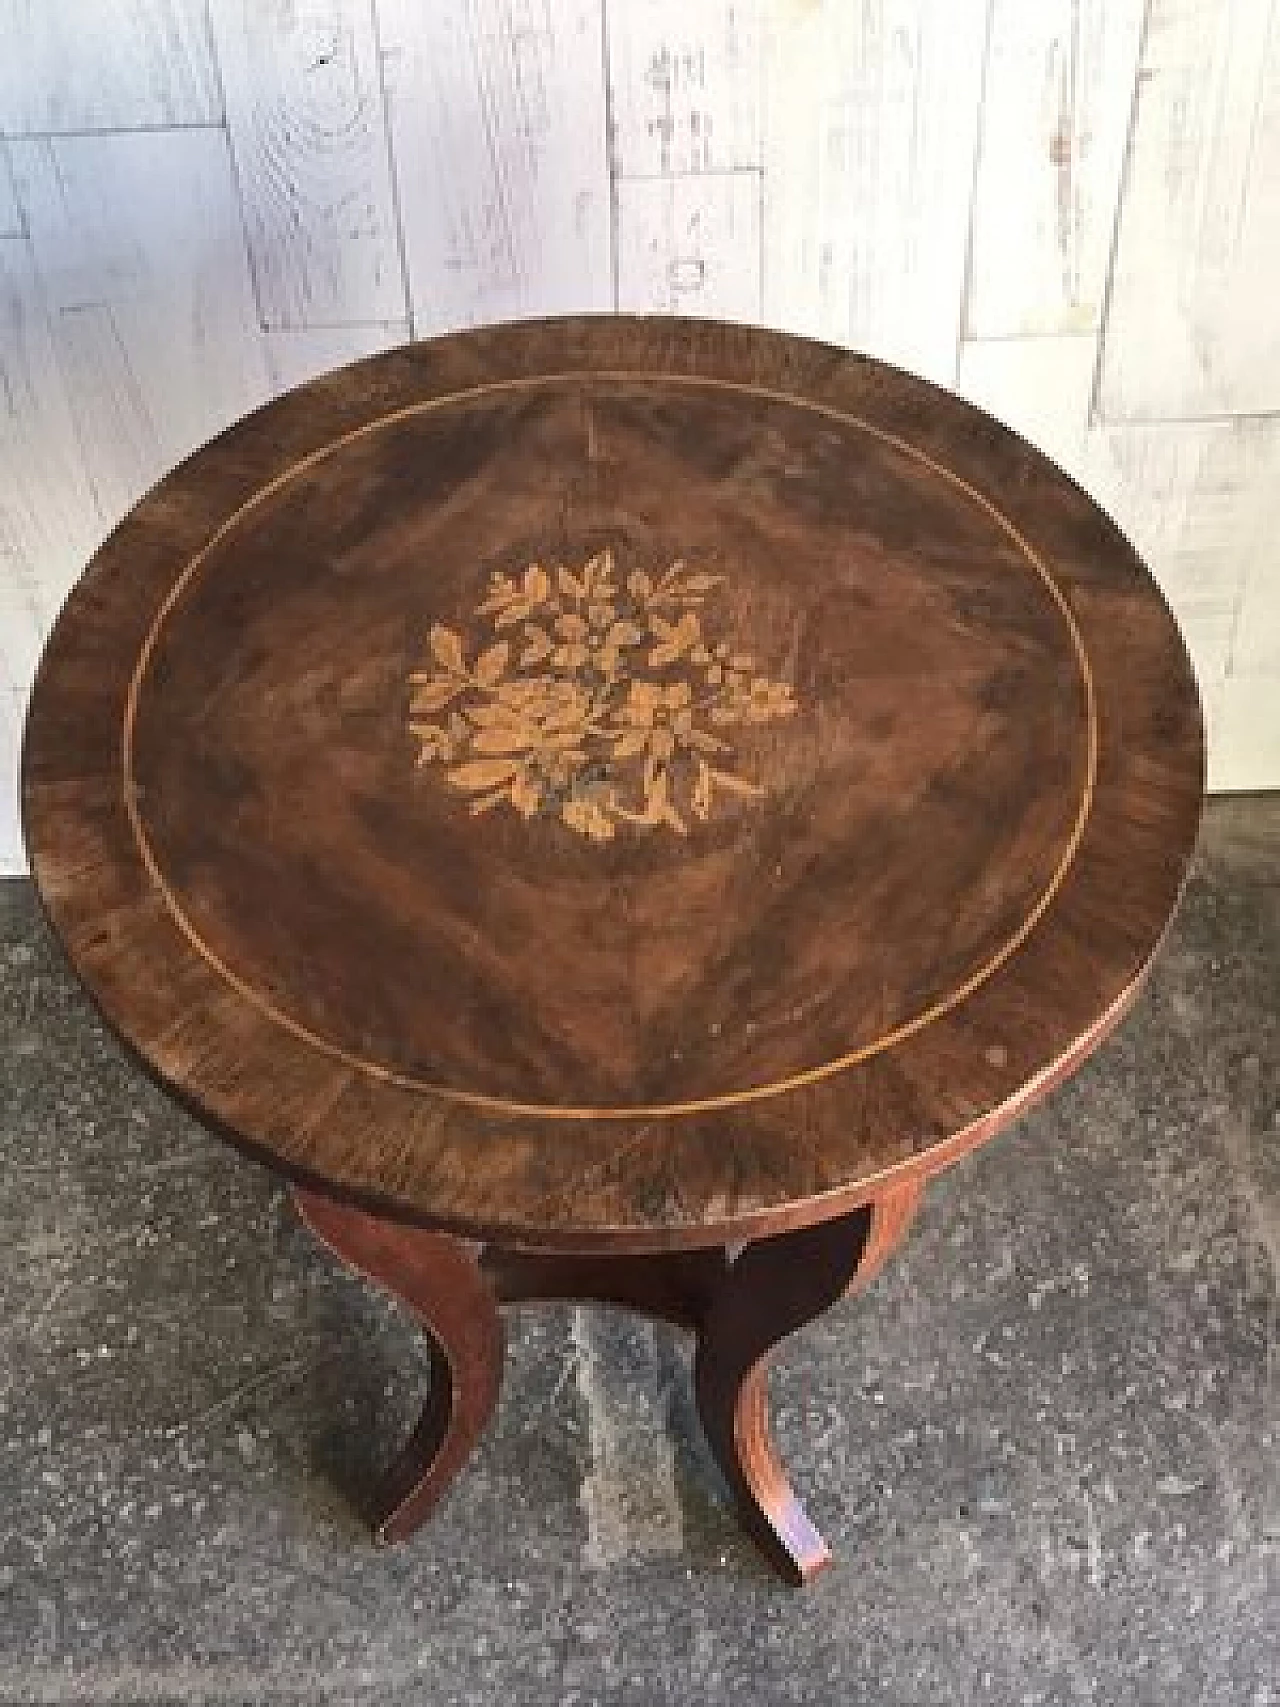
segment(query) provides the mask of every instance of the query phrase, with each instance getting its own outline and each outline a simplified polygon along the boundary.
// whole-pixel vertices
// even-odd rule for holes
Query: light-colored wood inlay
[[[140,856],[176,926],[196,954],[242,998],[298,1039],[380,1082],[466,1106],[507,1114],[567,1121],[666,1118],[743,1105],[818,1083],[898,1044],[956,1008],[985,983],[1018,951],[1048,911],[1073,864],[1091,812],[1099,754],[1096,690],[1080,628],[1050,569],[1026,538],[992,500],[916,446],[842,408],[762,386],[701,375],[648,375],[635,371],[594,370],[591,374],[553,373],[496,381],[424,399],[374,418],[290,465],[239,506],[183,568],[152,620],[129,685],[122,731],[122,798]],[[687,1101],[615,1107],[532,1103],[436,1084],[370,1060],[317,1034],[240,977],[203,940],[165,878],[143,823],[134,773],[133,743],[140,693],[166,623],[208,557],[244,519],[307,470],[315,468],[344,447],[412,416],[483,396],[589,380],[690,387],[751,396],[799,408],[863,432],[920,465],[960,493],[996,525],[1040,581],[1063,622],[1079,674],[1084,704],[1085,768],[1075,816],[1054,873],[1015,931],[987,960],[951,990],[870,1041],[785,1077]]]
[[[442,765],[449,785],[469,796],[472,814],[507,804],[527,819],[548,815],[595,841],[611,840],[619,828],[688,830],[691,820],[706,821],[727,797],[750,797],[764,792],[734,766],[730,730],[790,716],[796,709],[789,683],[761,675],[755,658],[704,625],[701,607],[721,591],[725,577],[675,561],[658,574],[636,569],[623,578],[607,548],[577,568],[531,564],[519,580],[498,574],[475,614],[484,631],[470,663],[460,634],[439,623],[429,633],[429,666],[411,674],[410,727],[419,743],[419,765]]]

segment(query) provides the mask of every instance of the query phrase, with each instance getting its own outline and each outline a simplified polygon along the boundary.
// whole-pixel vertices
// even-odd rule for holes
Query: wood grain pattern
[[[0,239],[0,466],[5,470],[0,485],[0,691],[24,698],[42,647],[59,605],[105,530],[84,469],[81,451],[45,315],[43,294],[25,238]]]
[[[502,1304],[560,1301],[582,1301],[615,1306],[658,1318],[690,1331],[697,1330],[731,1266],[727,1253],[719,1247],[669,1252],[607,1256],[540,1252],[510,1249],[491,1244],[484,1247],[480,1261]]]
[[[760,320],[853,343],[961,387],[1089,483],[1095,464],[1088,405],[1106,421],[1250,418],[1277,409],[1275,323],[1266,291],[1277,261],[1276,33],[1270,0],[1153,2],[1140,80],[1132,75],[1138,0],[958,1],[749,0],[688,6],[597,0],[309,0],[257,8],[229,0],[206,0],[0,0],[0,157],[15,135],[33,211],[39,309],[52,327],[66,401],[106,518],[113,521],[176,458],[269,392],[419,331],[544,312],[617,308]],[[1214,505],[1223,535],[1196,547],[1204,587],[1174,589],[1207,683],[1226,679],[1222,598],[1248,518]],[[1280,577],[1250,574],[1234,626],[1247,647],[1236,669],[1277,679],[1268,638],[1280,620]],[[63,447],[24,435],[0,481],[29,490],[31,465],[65,466]],[[59,536],[81,493],[42,476],[36,534]],[[0,600],[21,607],[34,583],[47,616],[67,584],[55,553]],[[0,160],[0,240],[27,234],[22,199]],[[1081,402],[1085,337],[1099,336],[1096,396]],[[1133,120],[1132,170],[1119,170],[1121,130]],[[1236,716],[1212,723],[1219,740],[1247,725]],[[120,145],[127,172],[93,150]],[[1235,774],[1227,751],[1215,756],[1214,777]],[[63,207],[59,170],[78,184]],[[1101,284],[1114,246],[1114,288]],[[1242,773],[1257,777],[1257,742]]]
[[[777,1345],[840,1299],[870,1284],[909,1228],[921,1201],[921,1181],[910,1177],[852,1213],[729,1252],[717,1248],[638,1255],[555,1255],[496,1246],[473,1247],[447,1235],[390,1222],[316,1193],[294,1188],[294,1202],[306,1226],[357,1273],[381,1285],[405,1303],[430,1336],[431,1384],[423,1415],[376,1498],[375,1537],[382,1541],[405,1541],[421,1526],[469,1457],[497,1404],[502,1373],[503,1335],[497,1305],[562,1300],[599,1302],[663,1318],[697,1334],[693,1387],[704,1431],[748,1530],[780,1574],[798,1587],[830,1561],[829,1549],[792,1489],[772,1436],[768,1412],[768,1362]]]
[[[312,0],[302,8],[263,7],[252,0],[212,0],[210,19],[226,94],[226,120],[237,170],[259,310],[265,328],[308,327],[402,317],[407,311],[402,259],[393,197],[374,20],[369,0]]]
[[[972,236],[965,302],[965,337],[1004,338],[1096,331],[1100,323],[1133,100],[1144,9],[1144,0],[993,0],[971,221]]]
[[[620,181],[615,192],[618,241],[618,308],[634,313],[673,313],[757,322],[761,309],[760,175],[755,171],[723,174],[699,174]]]
[[[0,132],[12,135],[217,123],[221,117],[220,91],[203,0],[95,0],[91,7],[75,0],[0,0],[0,121]]]
[[[1235,673],[1280,674],[1280,601],[1276,597],[1275,576],[1276,541],[1280,536],[1280,483],[1260,478],[1240,506],[1246,518],[1239,536],[1242,549],[1242,575],[1240,596],[1234,615],[1230,668]],[[1280,422],[1271,423],[1272,441],[1280,441]],[[1273,454],[1280,457],[1280,442],[1273,442]]]
[[[942,8],[923,0],[874,0],[858,7],[827,0],[799,11],[786,0],[771,0],[766,9],[764,73],[764,249],[763,318],[772,325],[858,347],[945,384],[954,383],[986,24],[986,0],[957,0]]]
[[[849,1293],[870,1283],[909,1227],[920,1199],[918,1182],[909,1181],[864,1208],[782,1237],[748,1245],[734,1261],[713,1296],[701,1322],[694,1368],[694,1385],[702,1426],[748,1530],[774,1564],[795,1585],[806,1583],[831,1560],[827,1544],[795,1495],[774,1445],[768,1412],[768,1359],[778,1343]]]
[[[409,412],[376,436],[362,435],[259,505],[181,578],[139,661],[124,733],[125,797],[168,804],[134,811],[134,835],[194,945],[282,1023],[349,1063],[503,1113],[597,1110],[606,1116],[748,1101],[916,1027],[1009,955],[1054,894],[1088,808],[1097,763],[1093,691],[1077,632],[1052,583],[972,500],[838,415],[744,392],[641,382],[511,388]],[[630,879],[626,909],[600,908],[591,955],[581,942],[582,858],[566,841],[558,786],[541,793],[526,824],[476,814],[416,766],[388,773],[387,732],[374,707],[396,708],[401,752],[419,699],[420,655],[404,651],[406,629],[428,635],[437,661],[464,668],[458,632],[499,574],[533,579],[524,562],[578,565],[609,534],[618,580],[682,559],[699,575],[723,575],[733,644],[760,658],[770,631],[789,632],[794,686],[758,675],[769,719],[734,726],[733,764],[752,789],[729,793],[690,851],[655,840],[591,852],[605,879]],[[847,532],[872,505],[916,511],[936,539],[1004,563],[1022,597],[977,614],[937,551],[887,552],[895,585],[881,589],[876,553],[864,555],[857,592],[825,589],[828,574],[854,575]],[[716,967],[727,951],[712,897],[735,877],[734,839],[759,815],[783,812],[791,843],[769,886],[734,910],[753,952]],[[385,855],[414,845],[433,848],[432,875],[466,865],[479,902],[446,923],[426,871],[407,894]],[[308,540],[321,501],[363,569],[345,581],[340,618],[310,550],[281,552],[278,539]],[[283,708],[355,655],[375,697],[309,706],[297,731],[253,717],[257,703]],[[551,704],[547,733],[585,734],[559,702],[584,681],[554,656],[512,669],[508,681]],[[885,762],[901,742],[918,775],[919,813],[890,829],[865,766]],[[617,522],[573,490],[586,439],[645,508]],[[703,988],[710,1033],[687,1064],[661,1049],[675,992]],[[1007,800],[1007,837],[962,854],[946,836],[972,799]],[[308,776],[323,754],[339,755],[353,792],[345,809],[331,781],[332,834],[316,826]],[[213,775],[253,777],[253,790],[217,829],[189,797]],[[677,747],[660,771],[667,825],[690,837],[696,828]],[[901,645],[904,607],[942,627],[919,635],[888,682],[867,670],[872,657]],[[890,968],[874,924],[894,904],[910,905],[919,948],[895,944]],[[446,963],[497,1023],[482,1044],[474,1014],[437,1000]],[[635,967],[638,987],[614,998],[591,1062],[574,1045],[590,1009],[601,1028],[618,966]],[[464,762],[510,776],[505,732],[486,722]],[[932,678],[933,720],[908,725],[898,702],[901,678]],[[375,1016],[365,978],[344,963],[355,933],[377,948],[382,988]],[[688,686],[686,655],[654,634],[650,681]],[[727,461],[751,465],[757,495],[748,532],[738,517],[740,476],[724,491],[717,471]],[[255,666],[236,690],[210,637],[231,634]],[[908,896],[897,891],[889,852],[919,840]],[[544,969],[533,1013],[514,979],[532,951]],[[960,799],[945,813],[934,794],[967,749]],[[803,944],[844,932],[847,948],[838,968]],[[974,903],[968,885],[989,861],[998,904]],[[842,875],[821,893],[790,894],[815,869]],[[221,704],[211,748],[200,731],[213,684]],[[416,554],[439,566],[417,596],[410,593]],[[984,697],[993,679],[1010,714],[998,724]],[[356,826],[376,808],[383,851]],[[442,534],[434,521],[438,491],[453,492]],[[809,1012],[811,1031],[778,1024],[796,1009]],[[246,586],[233,566],[272,562]],[[343,492],[367,519],[357,542]],[[474,956],[485,941],[496,958],[485,977]],[[312,969],[308,991],[294,990],[294,967]],[[229,894],[257,898],[252,909],[224,907]],[[651,496],[663,491],[669,515],[658,524]],[[710,730],[710,711],[674,741]],[[885,726],[879,752],[866,739],[877,720]],[[265,910],[275,927],[263,940],[255,923]],[[827,1026],[842,1031],[840,1047],[823,1047]],[[1024,773],[1042,772],[1042,799]],[[567,777],[566,802],[585,804]],[[847,488],[857,467],[861,505]]]
[[[1146,32],[1126,192],[1119,225],[1100,391],[1100,407],[1105,417],[1152,418],[1275,410],[1280,406],[1280,318],[1274,313],[1274,280],[1280,270],[1280,34],[1270,0],[1246,0],[1226,7],[1209,0],[1153,0]]]
[[[664,1250],[758,1237],[845,1212],[990,1136],[1091,1050],[1131,1002],[1178,892],[1198,817],[1203,752],[1194,682],[1173,620],[1131,549],[1085,496],[1025,444],[948,395],[872,362],[740,326],[590,319],[493,330],[396,351],[292,394],[224,435],[161,486],[97,555],[45,653],[26,752],[25,802],[33,862],[52,920],[104,1010],[160,1076],[223,1130],[289,1173],[408,1218],[535,1247]],[[733,566],[740,628],[776,639],[802,715],[761,730],[750,762],[766,793],[687,837],[593,845],[547,817],[483,822],[437,786],[418,787],[403,722],[406,675],[432,622],[458,619],[495,572],[545,556],[573,561],[608,541],[626,565],[667,552]]]
[[[366,356],[394,348],[408,340],[410,334],[407,320],[275,331],[264,334],[263,343],[273,393],[288,390]]]
[[[1113,513],[1154,567],[1181,623],[1204,695],[1211,756],[1209,774],[1212,788],[1227,791],[1265,786],[1274,747],[1264,701],[1269,659],[1279,650],[1280,613],[1272,573],[1276,519],[1273,486],[1268,473],[1280,455],[1280,422],[1273,418],[1228,417],[1216,421],[1097,423],[1087,440],[1082,478]]]
[[[500,1390],[505,1340],[494,1291],[469,1250],[448,1236],[400,1227],[297,1188],[293,1200],[305,1225],[352,1269],[385,1288],[406,1305],[428,1334],[431,1360],[428,1400],[418,1424],[383,1482],[374,1521],[374,1536],[383,1543],[404,1540],[423,1523],[466,1462],[495,1411]]]
[[[106,520],[113,521],[170,466],[269,394],[226,139],[216,131],[192,131],[68,137],[11,144],[11,160],[49,310],[54,343],[72,395],[91,480]]]
[[[607,41],[614,171],[620,178],[759,169],[760,163],[760,60],[759,7],[755,0],[716,0],[692,8],[683,0],[649,0],[643,5],[616,5],[609,10]]]
[[[569,0],[551,9],[517,0],[469,0],[462,6],[424,7],[415,0],[379,0],[378,15],[414,324],[419,333],[523,315],[604,309],[614,306],[600,0]]]
[[[24,235],[24,229],[10,170],[6,145],[0,140],[0,238]]]
[[[1201,422],[1099,423],[1088,437],[1085,472],[1088,486],[1131,536],[1142,553],[1158,570],[1162,587],[1180,617],[1236,612],[1246,577],[1271,561],[1271,547],[1260,524],[1269,504],[1269,471],[1280,454],[1280,421],[1242,418]]]

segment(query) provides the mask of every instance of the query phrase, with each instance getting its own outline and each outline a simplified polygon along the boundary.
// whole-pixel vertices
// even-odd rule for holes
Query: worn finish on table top
[[[921,381],[845,352],[740,327],[592,319],[497,329],[411,347],[326,377],[237,424],[156,487],[104,546],[68,602],[41,666],[24,751],[24,807],[33,868],[56,930],[107,1015],[159,1076],[233,1137],[286,1171],[426,1221],[543,1244],[637,1247],[707,1242],[796,1225],[859,1202],[889,1171],[938,1165],[998,1127],[1096,1042],[1126,1005],[1172,911],[1199,817],[1203,754],[1196,688],[1175,625],[1149,576],[1111,523],[1051,464],[987,417]]]

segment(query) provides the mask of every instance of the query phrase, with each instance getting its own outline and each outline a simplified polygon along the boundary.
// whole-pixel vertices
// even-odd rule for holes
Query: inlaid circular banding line
[[[122,733],[122,772],[124,805],[139,854],[177,929],[202,961],[254,1008],[304,1043],[379,1082],[492,1113],[567,1121],[655,1119],[711,1112],[771,1098],[821,1082],[899,1044],[957,1007],[995,974],[1027,940],[1049,908],[1073,864],[1091,811],[1098,761],[1096,693],[1085,646],[1072,611],[1040,555],[996,505],[957,474],[896,435],[840,408],[769,388],[706,376],[598,370],[540,374],[489,382],[407,404],[351,430],[296,461],[243,502],[188,561],[158,609],[145,638],[129,684]],[[374,1062],[314,1032],[240,977],[202,938],[166,881],[139,814],[133,764],[134,727],[142,684],[164,625],[208,557],[248,515],[294,480],[343,448],[396,422],[462,402],[505,392],[568,384],[599,383],[697,387],[755,397],[813,413],[862,431],[938,476],[988,516],[1035,570],[1067,627],[1084,694],[1087,742],[1085,775],[1074,823],[1052,877],[1018,928],[988,960],[944,997],[870,1041],[815,1066],[759,1084],[687,1100],[620,1107],[536,1103],[445,1085]]]

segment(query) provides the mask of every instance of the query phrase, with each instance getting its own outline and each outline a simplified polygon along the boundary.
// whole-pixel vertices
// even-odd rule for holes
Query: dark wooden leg
[[[613,1304],[674,1321],[697,1334],[694,1374],[698,1409],[708,1441],[750,1531],[785,1577],[803,1583],[829,1560],[828,1548],[796,1497],[775,1450],[767,1410],[768,1357],[774,1346],[847,1294],[869,1283],[902,1237],[918,1206],[922,1185],[914,1181],[886,1192],[871,1205],[825,1223],[749,1244],[733,1258],[720,1249],[622,1257],[560,1256],[474,1246],[451,1236],[390,1222],[297,1187],[292,1194],[303,1221],[347,1265],[386,1288],[408,1306],[429,1334],[433,1380],[424,1413],[381,1490],[374,1534],[382,1541],[401,1541],[420,1526],[465,1463],[496,1405],[505,1343],[498,1305],[554,1298]]]
[[[694,1375],[697,1404],[707,1439],[751,1533],[781,1572],[797,1584],[809,1579],[830,1560],[829,1548],[797,1499],[777,1455],[770,1429],[767,1404],[768,1359],[771,1348],[847,1294],[869,1283],[902,1237],[918,1206],[922,1186],[915,1182],[889,1191],[871,1205],[825,1223],[747,1245],[733,1261],[699,1325]]]
[[[293,1200],[303,1221],[344,1263],[385,1288],[407,1305],[428,1333],[431,1350],[431,1385],[424,1413],[379,1491],[374,1525],[376,1538],[384,1543],[403,1540],[421,1525],[467,1460],[496,1406],[500,1387],[505,1338],[494,1291],[471,1245],[450,1236],[390,1222],[297,1187]]]

